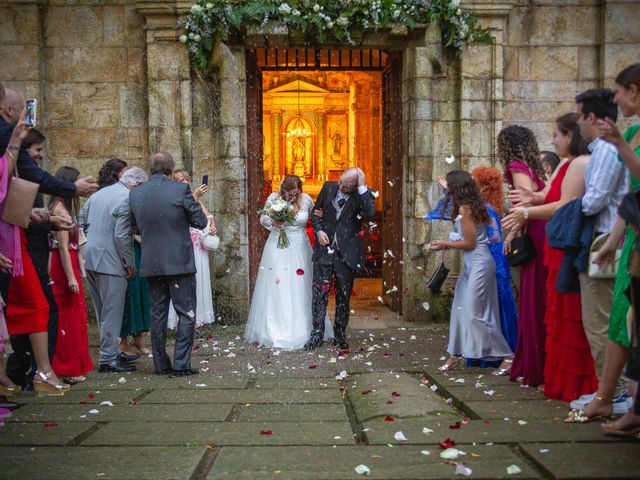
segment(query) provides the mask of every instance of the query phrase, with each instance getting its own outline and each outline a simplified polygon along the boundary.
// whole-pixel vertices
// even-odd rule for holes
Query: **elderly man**
[[[142,247],[140,270],[140,276],[149,278],[152,323],[151,334],[155,373],[159,375],[171,373],[176,376],[191,375],[199,372],[191,368],[191,354],[195,330],[196,306],[195,262],[189,227],[204,229],[207,225],[207,218],[186,184],[172,181],[170,177],[176,165],[172,157],[167,151],[151,154],[150,163],[151,180],[131,193],[130,201],[134,224],[140,229]],[[175,344],[173,368],[166,352],[166,335],[170,300],[179,317]]]
[[[149,176],[140,167],[132,167],[124,173],[120,181],[97,192],[92,198],[87,217],[88,230],[85,254],[85,267],[87,274],[90,294],[94,305],[100,331],[99,372],[129,372],[137,369],[128,362],[138,359],[139,355],[129,355],[119,352],[118,339],[121,328],[128,280],[134,276],[135,270],[129,202],[130,190],[147,181]]]

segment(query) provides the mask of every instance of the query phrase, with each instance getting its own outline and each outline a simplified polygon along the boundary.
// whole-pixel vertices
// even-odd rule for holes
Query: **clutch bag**
[[[617,271],[621,255],[621,249],[617,249],[615,253],[613,266],[608,266],[603,269],[598,265],[592,262],[594,259],[597,252],[608,236],[608,234],[601,234],[594,239],[590,248],[589,258],[588,275],[591,278],[608,279],[615,278]]]
[[[524,265],[536,258],[537,254],[536,248],[530,235],[526,233],[514,238],[511,244],[511,251],[505,256],[510,267],[515,267]]]

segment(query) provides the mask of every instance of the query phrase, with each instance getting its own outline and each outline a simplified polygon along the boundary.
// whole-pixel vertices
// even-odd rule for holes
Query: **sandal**
[[[497,376],[505,376],[510,375],[511,370],[513,362],[513,359],[503,359],[498,369],[495,370],[491,372],[492,375]],[[502,367],[503,363],[509,365],[506,367]]]
[[[54,395],[61,396],[69,392],[70,386],[63,383],[51,383],[51,378],[54,374],[53,370],[47,373],[37,370],[33,381],[34,389],[37,395]]]
[[[2,374],[4,375],[0,375],[0,395],[9,396],[17,395],[22,391],[22,387],[14,384],[6,374]],[[5,385],[8,383],[10,385]]]
[[[445,364],[439,367],[438,368],[439,371],[448,371],[456,369],[460,364],[461,362],[460,357],[452,357],[454,356],[450,357],[449,358]]]
[[[70,385],[73,385],[87,381],[87,377],[83,375],[78,375],[80,376],[62,377],[63,382],[64,382]]]

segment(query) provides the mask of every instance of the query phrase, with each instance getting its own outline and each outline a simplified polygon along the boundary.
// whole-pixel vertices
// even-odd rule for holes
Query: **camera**
[[[25,122],[27,126],[31,127],[35,127],[36,123],[36,115],[37,99],[30,99],[26,101],[26,111]]]

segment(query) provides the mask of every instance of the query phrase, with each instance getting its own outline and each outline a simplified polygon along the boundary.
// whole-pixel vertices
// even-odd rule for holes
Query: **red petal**
[[[91,399],[95,398],[95,394],[91,393],[89,393],[88,396],[89,399]]]
[[[45,424],[44,422],[44,427],[47,428],[53,428],[58,426],[60,424],[57,422],[46,422]]]
[[[394,397],[399,397],[402,395],[399,392],[395,391],[390,394]]]
[[[261,430],[260,433],[262,435],[273,435],[273,434],[272,430]]]
[[[372,390],[370,389],[365,389],[367,390],[363,390],[361,393],[362,395],[366,395],[372,392]]]
[[[393,417],[389,416],[386,416],[384,419],[385,422],[392,422],[394,421]]]
[[[395,403],[391,400],[389,400],[385,403],[388,404],[392,404]]]
[[[209,340],[213,339],[213,337],[210,333],[209,335],[207,335],[206,339]]]
[[[296,270],[297,275],[301,276],[305,274],[304,270],[299,268],[299,269]]]
[[[440,448],[445,449],[447,449],[452,447],[455,445],[455,441],[451,439],[448,438],[443,441],[439,443]]]
[[[357,231],[357,235],[359,238],[363,238],[364,234],[364,231],[362,230],[358,232]]]
[[[392,353],[390,352],[385,352],[384,355],[384,357],[388,357],[392,355]]]
[[[87,403],[86,400],[81,400],[79,403],[83,405]]]
[[[490,424],[491,422],[492,421],[487,419],[485,420],[484,421],[485,424]]]
[[[329,284],[324,284],[323,287],[324,292],[329,292],[329,291],[331,287],[331,285]]]
[[[374,316],[374,320],[378,320],[379,318],[379,316]]]
[[[459,421],[456,421],[456,422],[450,425],[449,426],[450,429],[460,429],[462,425],[463,424]]]
[[[309,368],[310,369],[316,369],[317,367],[317,365],[313,364],[314,365],[310,365]]]

